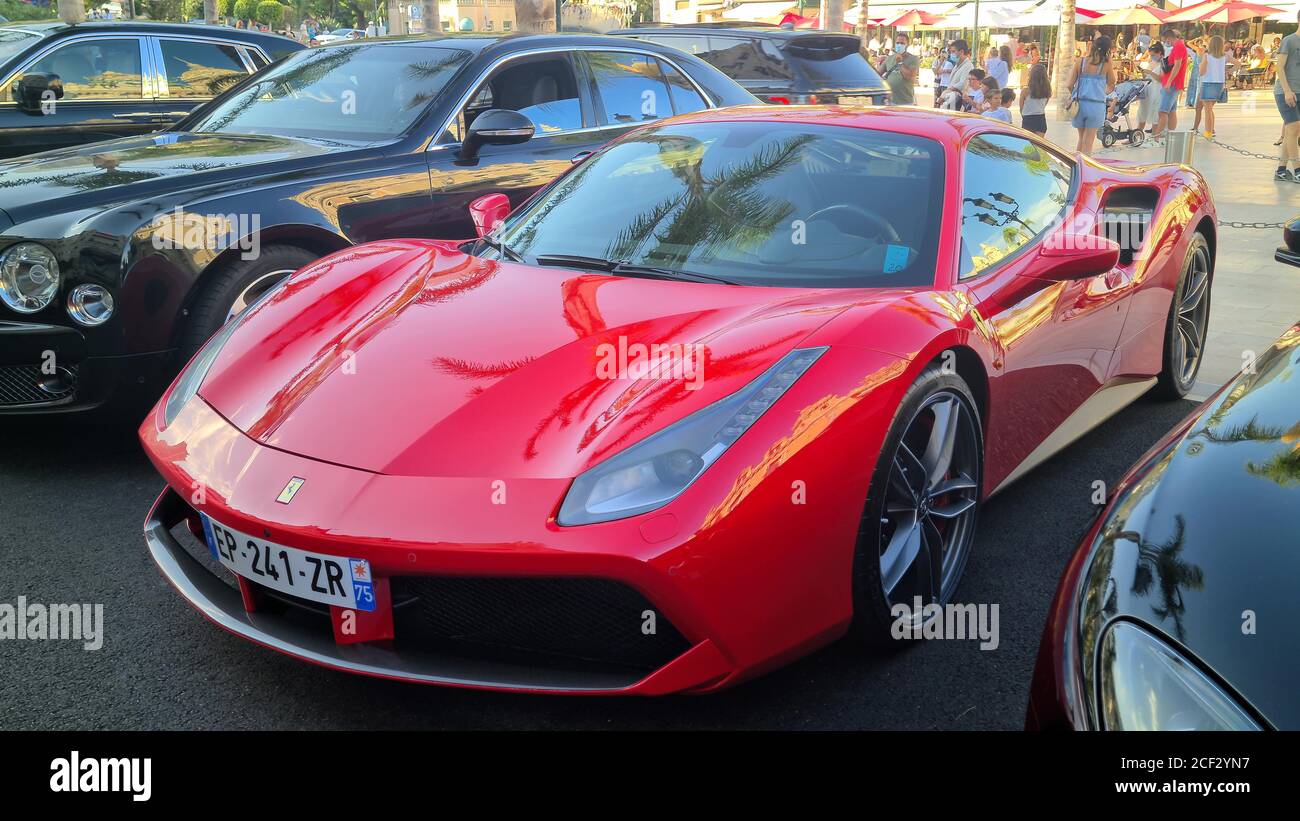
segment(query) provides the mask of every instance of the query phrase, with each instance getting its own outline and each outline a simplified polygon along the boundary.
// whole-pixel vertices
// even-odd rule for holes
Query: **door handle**
[[[570,162],[575,165],[580,163],[588,157],[592,155],[595,151],[591,150],[583,150],[574,155],[571,159]]]

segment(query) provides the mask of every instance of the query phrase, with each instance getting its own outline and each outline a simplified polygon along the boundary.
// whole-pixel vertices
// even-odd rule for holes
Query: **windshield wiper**
[[[733,285],[740,284],[735,281],[711,275],[666,268],[642,265],[590,256],[562,254],[538,255],[533,264],[544,266],[571,267],[598,271],[618,275],[680,281],[712,282]]]

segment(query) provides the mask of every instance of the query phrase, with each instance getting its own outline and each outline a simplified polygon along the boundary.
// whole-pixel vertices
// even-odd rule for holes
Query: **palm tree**
[[[438,0],[421,0],[421,19],[425,36],[436,36],[441,34],[441,24],[439,16],[439,4]]]
[[[842,32],[844,12],[844,0],[825,0],[826,18],[822,25],[825,31]]]
[[[84,0],[60,0],[57,4],[59,19],[67,23],[80,23],[86,20]]]
[[[1066,108],[1072,95],[1072,90],[1067,83],[1073,66],[1073,57],[1075,46],[1075,29],[1076,7],[1075,0],[1062,0],[1060,24],[1058,28],[1053,85],[1057,114],[1060,119],[1066,119]]]
[[[554,32],[556,23],[556,0],[515,0],[514,5],[516,22],[515,26],[518,31],[530,33]]]
[[[218,19],[217,0],[204,0],[204,19],[206,24],[215,25]]]

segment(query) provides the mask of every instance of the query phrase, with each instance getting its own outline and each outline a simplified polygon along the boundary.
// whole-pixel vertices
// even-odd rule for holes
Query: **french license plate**
[[[873,102],[873,98],[866,96],[842,96],[838,98],[839,105],[850,106],[863,106],[867,107],[871,106]]]
[[[222,525],[205,514],[200,513],[208,547],[216,560],[236,574],[275,590],[304,599],[349,609],[373,611],[376,605],[370,565],[367,560],[311,552],[267,541]]]

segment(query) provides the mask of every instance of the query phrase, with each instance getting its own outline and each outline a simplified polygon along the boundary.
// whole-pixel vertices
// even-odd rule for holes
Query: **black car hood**
[[[137,200],[176,190],[222,182],[227,179],[251,179],[262,173],[253,167],[275,162],[278,170],[319,162],[320,155],[338,152],[346,147],[282,137],[166,132],[103,142],[15,159],[0,165],[0,207],[17,225],[39,216]]]
[[[1300,523],[1300,328],[1299,324],[1259,357],[1254,373],[1243,373],[1209,404],[1170,443],[1130,476],[1133,484],[1117,498],[1102,529],[1082,592],[1080,625],[1085,663],[1092,664],[1104,627],[1119,617],[1139,622],[1196,659],[1277,728],[1300,729]]]

